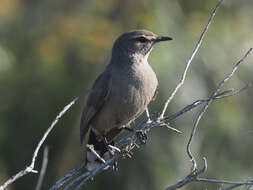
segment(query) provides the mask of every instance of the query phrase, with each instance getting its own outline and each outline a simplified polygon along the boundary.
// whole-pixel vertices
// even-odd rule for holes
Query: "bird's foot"
[[[117,147],[112,145],[108,145],[106,146],[108,151],[104,153],[103,157],[106,161],[107,160],[111,158],[116,154],[114,153],[121,153],[121,150]],[[115,171],[118,171],[118,162],[115,160],[111,167],[113,167],[111,168]]]
[[[121,151],[118,147],[111,145],[107,145],[107,148],[109,152],[113,155],[116,153],[114,152],[120,153]]]
[[[119,170],[118,163],[119,162],[115,161],[112,166],[112,170],[114,171],[118,171]]]
[[[123,157],[124,159],[127,158],[131,159],[133,155],[133,153],[129,150],[125,149],[124,151],[123,149]]]
[[[146,142],[148,138],[148,137],[145,131],[141,130],[136,130],[136,135],[141,144],[146,144]]]
[[[124,129],[130,132],[134,132],[135,131],[136,136],[140,142],[141,144],[145,144],[148,138],[148,137],[145,131],[141,130],[135,130],[129,127],[125,127],[122,129]]]

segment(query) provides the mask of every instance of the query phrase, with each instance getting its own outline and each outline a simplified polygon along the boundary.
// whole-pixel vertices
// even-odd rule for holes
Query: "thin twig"
[[[198,125],[200,120],[213,100],[216,98],[216,99],[223,98],[238,94],[239,93],[253,85],[252,83],[249,83],[242,88],[238,90],[233,90],[225,91],[219,94],[218,94],[221,89],[221,88],[234,74],[240,65],[247,57],[250,53],[251,53],[252,49],[251,47],[247,52],[234,66],[232,70],[219,84],[214,92],[208,100],[205,105],[202,109],[197,117],[196,121],[194,123],[191,133],[190,137],[187,143],[187,151],[186,149],[187,154],[191,160],[192,162],[192,168],[190,173],[187,177],[175,184],[168,187],[166,190],[171,190],[179,188],[185,185],[190,182],[194,181],[199,182],[203,181],[213,183],[219,183],[224,184],[230,182],[223,180],[212,180],[201,178],[197,178],[198,175],[204,172],[198,172],[197,167],[197,165],[195,159],[190,150],[190,146],[196,131]],[[240,185],[248,185],[248,183],[243,182],[245,183],[236,184],[236,182],[232,183],[229,184],[234,184],[234,185],[227,188],[226,189],[226,190],[235,188],[236,187]]]
[[[197,179],[194,181],[199,182],[216,183],[219,184],[236,185],[252,185],[253,183],[253,181],[230,181],[224,180],[214,179],[200,178],[195,178]],[[221,188],[224,190],[228,188],[223,189],[225,188]]]
[[[172,131],[177,133],[182,134],[182,131],[179,130],[170,126],[166,123],[162,123],[161,126],[164,126],[170,130],[172,130]]]
[[[182,180],[181,180],[177,183],[170,186],[165,189],[167,190],[173,190],[178,189],[182,187],[191,182],[196,181],[198,175],[199,175],[205,172],[207,168],[207,162],[206,158],[203,158],[204,162],[204,165],[202,169],[197,172],[193,173],[191,173]]]
[[[224,98],[225,97],[234,96],[236,94],[240,93],[245,90],[253,86],[253,82],[251,82],[247,84],[243,87],[239,89],[231,91],[232,92],[221,96],[217,96],[216,99]]]
[[[193,102],[193,103],[186,106],[184,108],[177,112],[169,116],[165,116],[160,122],[168,122],[187,112],[200,105],[207,102],[211,99],[217,100],[215,99],[220,99],[236,95],[244,90],[239,89],[241,90],[235,93],[231,93],[232,91],[230,90],[226,90],[220,93],[213,97],[204,99],[200,99]],[[251,87],[250,84],[247,88],[243,87],[244,89],[245,90],[250,87]],[[226,95],[229,93],[230,93],[232,94]]]
[[[40,172],[40,176],[39,176],[37,184],[35,190],[40,190],[42,186],[43,180],[46,172],[48,161],[48,155],[49,149],[47,145],[44,149],[43,155],[43,159],[42,166]]]
[[[47,137],[59,120],[70,108],[73,104],[75,104],[78,99],[85,95],[89,92],[89,90],[87,91],[81,95],[75,98],[67,105],[66,105],[56,117],[54,121],[52,122],[50,126],[46,131],[36,147],[36,148],[33,154],[32,160],[29,166],[28,166],[23,170],[20,171],[7,180],[4,184],[0,186],[0,190],[2,190],[6,189],[6,187],[14,182],[18,179],[28,174],[29,173],[38,173],[35,169],[34,171],[34,167],[38,153],[40,149]]]
[[[238,181],[240,182],[235,181],[231,181],[215,179],[199,178],[198,179],[196,175],[190,175],[185,178],[177,183],[167,188],[166,190],[174,190],[180,188],[185,185],[192,182],[198,182],[211,183],[220,184],[233,185],[226,188],[220,188],[220,190],[230,190],[243,185],[253,185],[253,181]]]
[[[186,150],[187,154],[191,160],[192,162],[192,171],[193,171],[197,168],[195,159],[192,153],[191,152],[190,147],[192,140],[194,136],[199,123],[202,117],[211,103],[212,103],[213,99],[212,98],[208,100],[198,115],[197,118],[194,123],[190,136],[188,143],[187,141],[187,146]],[[221,89],[221,88],[234,74],[237,70],[241,63],[243,63],[243,62],[251,52],[252,50],[252,48],[250,48],[247,52],[234,66],[232,70],[219,84],[212,95],[210,96],[212,97],[216,96]]]
[[[234,184],[230,186],[225,188],[221,188],[220,190],[230,190],[240,186],[245,185],[247,186],[248,184],[249,187],[253,185],[253,180],[249,180],[251,181],[237,182],[231,183],[229,184]]]
[[[184,83],[186,76],[188,70],[190,65],[198,50],[208,29],[210,25],[213,20],[216,13],[221,4],[222,4],[223,0],[220,0],[211,14],[211,16],[208,21],[208,22],[200,36],[200,37],[193,51],[193,52],[188,60],[187,64],[186,65],[180,81],[168,99],[165,103],[161,114],[159,117],[159,119],[161,119],[163,118],[168,106],[168,105],[174,97],[179,89]]]

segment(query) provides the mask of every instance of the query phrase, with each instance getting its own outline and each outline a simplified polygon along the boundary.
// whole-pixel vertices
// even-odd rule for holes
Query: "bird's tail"
[[[124,128],[114,128],[107,133],[105,139],[106,139],[106,143],[102,140],[99,141],[96,136],[96,135],[92,129],[90,128],[85,135],[83,139],[83,144],[85,145],[84,150],[85,148],[84,153],[86,165],[86,167],[89,171],[93,169],[103,162],[109,159],[110,157],[110,153],[108,150],[108,145],[110,145],[114,146],[114,142],[113,140],[120,134],[123,129]]]
[[[109,153],[107,150],[106,144],[102,141],[98,141],[94,132],[90,129],[89,129],[87,133],[86,133],[83,141],[84,147],[84,155],[86,166],[85,166],[87,170],[91,171],[92,170],[103,162],[103,161],[108,159],[109,157]]]

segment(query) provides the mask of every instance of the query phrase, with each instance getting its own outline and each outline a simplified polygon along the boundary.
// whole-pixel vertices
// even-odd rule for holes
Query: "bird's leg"
[[[111,157],[116,153],[114,152],[121,153],[121,151],[118,147],[114,146],[114,142],[112,142],[112,143],[108,145],[108,149]],[[118,164],[117,160],[115,160],[112,165],[113,172],[114,171],[118,171],[119,170],[118,165]]]
[[[103,138],[104,144],[105,144],[108,151],[104,153],[103,158],[107,159],[106,160],[113,156],[115,153],[116,152],[120,153],[121,151],[118,147],[114,146],[114,142],[110,143],[108,141],[106,137],[107,136],[103,136]],[[114,171],[118,171],[118,164],[116,160],[115,160],[113,164],[112,163],[112,168]]]
[[[151,123],[150,114],[148,108],[145,109],[148,120],[147,123]]]
[[[107,139],[106,136],[103,136],[103,140],[105,145],[106,145],[107,150],[113,155],[115,151],[116,152],[120,153],[121,152],[119,148],[113,145],[115,144],[113,143],[110,144]]]

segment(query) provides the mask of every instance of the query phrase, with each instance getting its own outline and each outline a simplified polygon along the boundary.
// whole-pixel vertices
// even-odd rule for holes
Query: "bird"
[[[155,73],[148,62],[148,58],[155,44],[159,43],[159,42],[172,40],[172,37],[160,36],[150,31],[143,29],[124,33],[117,38],[112,48],[111,59],[105,69],[96,79],[91,88],[85,105],[82,113],[80,125],[80,137],[81,145],[84,145],[85,164],[87,169],[90,170],[94,169],[103,158],[105,158],[108,149],[108,145],[114,145],[114,141],[123,129],[127,129],[131,122],[141,115],[145,110],[150,102],[156,97],[158,90],[158,81]]]

